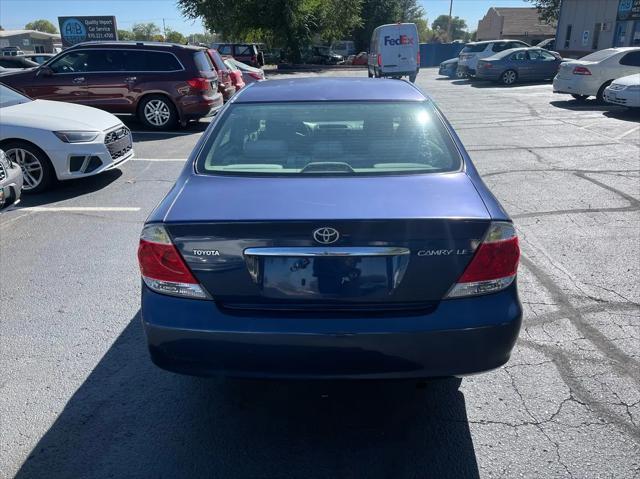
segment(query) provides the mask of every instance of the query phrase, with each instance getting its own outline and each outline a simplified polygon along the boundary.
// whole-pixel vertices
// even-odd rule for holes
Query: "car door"
[[[127,80],[130,76],[125,70],[125,57],[124,50],[114,49],[96,49],[89,52],[87,72],[85,76],[86,80],[87,98],[85,104],[114,113],[129,113],[127,106],[131,103],[128,99],[129,89]]]
[[[57,57],[45,67],[36,71],[34,79],[24,87],[25,93],[35,99],[41,99],[79,103],[84,103],[87,97],[86,82],[86,75],[88,67],[88,60],[89,54],[88,50],[74,50]]]
[[[531,72],[531,61],[528,56],[526,51],[522,50],[523,51],[518,51],[512,54],[509,59],[508,69],[514,69],[518,74],[518,79],[522,80],[526,80],[530,78]]]
[[[619,60],[619,65],[620,73],[615,77],[617,78],[634,74],[640,73],[640,50],[626,52]]]
[[[559,67],[561,63],[561,59],[555,56],[547,51],[543,50],[538,50],[538,57],[535,68],[536,78],[542,80],[553,78],[557,74]]]

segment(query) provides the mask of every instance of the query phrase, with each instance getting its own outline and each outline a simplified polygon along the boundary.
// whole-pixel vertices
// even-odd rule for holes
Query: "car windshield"
[[[0,108],[2,108],[19,104],[26,103],[32,101],[31,99],[27,97],[4,85],[0,84]]]
[[[617,51],[613,49],[607,49],[598,51],[584,57],[580,58],[580,61],[598,62],[606,59],[617,53]]]
[[[458,170],[461,166],[461,158],[443,122],[429,102],[291,102],[239,104],[232,105],[222,118],[205,145],[197,161],[197,172],[209,174],[254,175],[363,175],[447,172]]]

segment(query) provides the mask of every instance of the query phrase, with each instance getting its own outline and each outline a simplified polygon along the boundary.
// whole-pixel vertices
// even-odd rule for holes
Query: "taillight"
[[[573,71],[573,74],[576,75],[592,75],[592,74],[588,68],[580,66],[576,66]]]
[[[492,68],[492,64],[488,62],[485,62],[481,64],[481,67],[487,69]]]
[[[458,281],[448,293],[446,298],[454,298],[493,293],[504,289],[512,283],[516,276],[520,255],[518,240],[513,224],[505,222],[493,222],[483,241],[478,247],[471,261]]]
[[[150,289],[159,293],[191,298],[208,299],[209,297],[187,266],[163,226],[154,224],[145,226],[141,234],[138,252],[139,264],[143,280]]]
[[[210,86],[209,80],[206,78],[199,77],[188,80],[187,81],[187,82],[192,89],[196,91],[205,91],[209,90]]]
[[[382,67],[382,58],[380,54],[378,54],[377,57],[377,65],[380,67]]]
[[[258,72],[248,72],[248,75],[253,78],[257,80],[262,80],[262,75]]]

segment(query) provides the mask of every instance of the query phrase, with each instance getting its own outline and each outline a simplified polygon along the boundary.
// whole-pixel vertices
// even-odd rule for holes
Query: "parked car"
[[[476,78],[498,82],[508,86],[512,85],[519,81],[552,80],[556,75],[563,60],[559,54],[535,47],[506,50],[477,62]]]
[[[606,102],[631,108],[640,108],[640,73],[635,74],[616,79],[605,89],[604,98]]]
[[[601,50],[579,59],[563,63],[553,83],[554,93],[571,94],[573,98],[582,102],[591,96],[596,96],[599,101],[604,101],[604,91],[615,79],[640,72],[640,47],[627,47],[625,48],[613,48]]]
[[[263,45],[258,43],[214,43],[211,47],[215,49],[223,56],[231,56],[242,62],[254,67],[262,67],[265,63],[263,49]]]
[[[337,65],[343,63],[344,59],[342,56],[332,52],[328,46],[313,46],[305,51],[302,56],[302,61],[309,64],[324,65]]]
[[[25,56],[2,56],[0,59],[0,66],[5,68],[14,69],[22,69],[33,68],[39,66],[39,64],[26,58]]]
[[[415,82],[420,68],[419,36],[416,25],[412,23],[396,23],[377,27],[373,32],[370,44],[368,63],[368,77],[387,77],[400,78],[407,75],[411,82]]]
[[[231,72],[231,69],[227,66],[217,50],[213,49],[207,49],[208,53],[218,75],[218,86],[219,92],[223,95],[224,101],[229,100],[236,92],[236,88],[233,83]]]
[[[3,150],[0,150],[0,210],[13,204],[17,204],[20,200],[23,178],[22,171],[19,165],[15,163],[8,158]]]
[[[331,44],[330,50],[336,54],[346,58],[351,55],[355,54],[356,50],[355,46],[355,42],[350,40],[341,40],[335,41]]]
[[[23,57],[40,65],[45,63],[55,56],[55,54],[41,53],[38,53],[34,54],[25,54]]]
[[[485,41],[469,43],[465,46],[459,55],[459,64],[458,68],[463,76],[468,77],[475,77],[477,68],[477,62],[482,59],[492,56],[503,51],[515,48],[522,48],[531,47],[527,43],[516,40],[494,40],[490,41]]]
[[[3,74],[3,82],[36,99],[57,100],[101,108],[112,113],[136,115],[147,127],[154,129],[167,129],[176,125],[214,114],[223,104],[222,95],[218,93],[218,77],[205,49],[191,46],[149,42],[93,42],[79,44],[67,49],[51,61],[40,67],[17,73]]]
[[[13,46],[6,46],[8,47],[3,47],[1,51],[3,57],[4,56],[13,56],[24,55],[24,53],[19,47]]]
[[[231,79],[233,84],[237,92],[246,86],[243,79],[243,75],[241,71],[233,64],[230,57],[223,57],[225,65],[229,68]]]
[[[228,61],[237,69],[241,72],[242,76],[243,82],[247,85],[256,81],[261,81],[267,79],[262,69],[252,67],[241,62],[233,58],[229,58]]]
[[[116,116],[104,111],[77,104],[44,100],[33,100],[0,83],[0,148],[4,150],[9,160],[22,168],[24,182],[22,188],[25,193],[39,193],[51,186],[55,180],[64,180],[95,175],[118,166],[132,158],[134,153],[130,131]]]
[[[445,61],[440,64],[439,71],[439,75],[446,76],[450,78],[457,78],[461,79],[465,77],[464,76],[461,71],[458,70],[458,59],[457,57]]]
[[[368,60],[368,56],[367,52],[361,52],[356,55],[350,55],[345,63],[347,64],[354,65],[360,65],[362,66],[367,65]]]
[[[515,229],[508,215],[483,183],[455,132],[434,104],[409,82],[352,78],[307,78],[260,82],[238,93],[229,107],[211,124],[171,191],[148,218],[142,231],[138,253],[142,279],[141,314],[152,360],[162,368],[187,374],[278,377],[418,378],[472,374],[496,368],[507,362],[521,326],[522,310],[515,281],[520,253]]]
[[[555,38],[550,38],[542,41],[535,45],[536,47],[545,49],[551,51],[555,51]]]

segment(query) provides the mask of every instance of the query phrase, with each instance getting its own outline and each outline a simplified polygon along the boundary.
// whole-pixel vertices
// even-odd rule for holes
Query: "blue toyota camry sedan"
[[[521,326],[522,311],[515,282],[520,252],[516,233],[510,218],[480,178],[457,135],[437,107],[411,83],[394,80],[315,78],[254,83],[231,100],[202,137],[173,188],[148,218],[141,234],[138,256],[142,277],[142,317],[152,361],[164,369],[187,374],[293,378],[420,378],[467,375],[497,368],[507,362]]]

